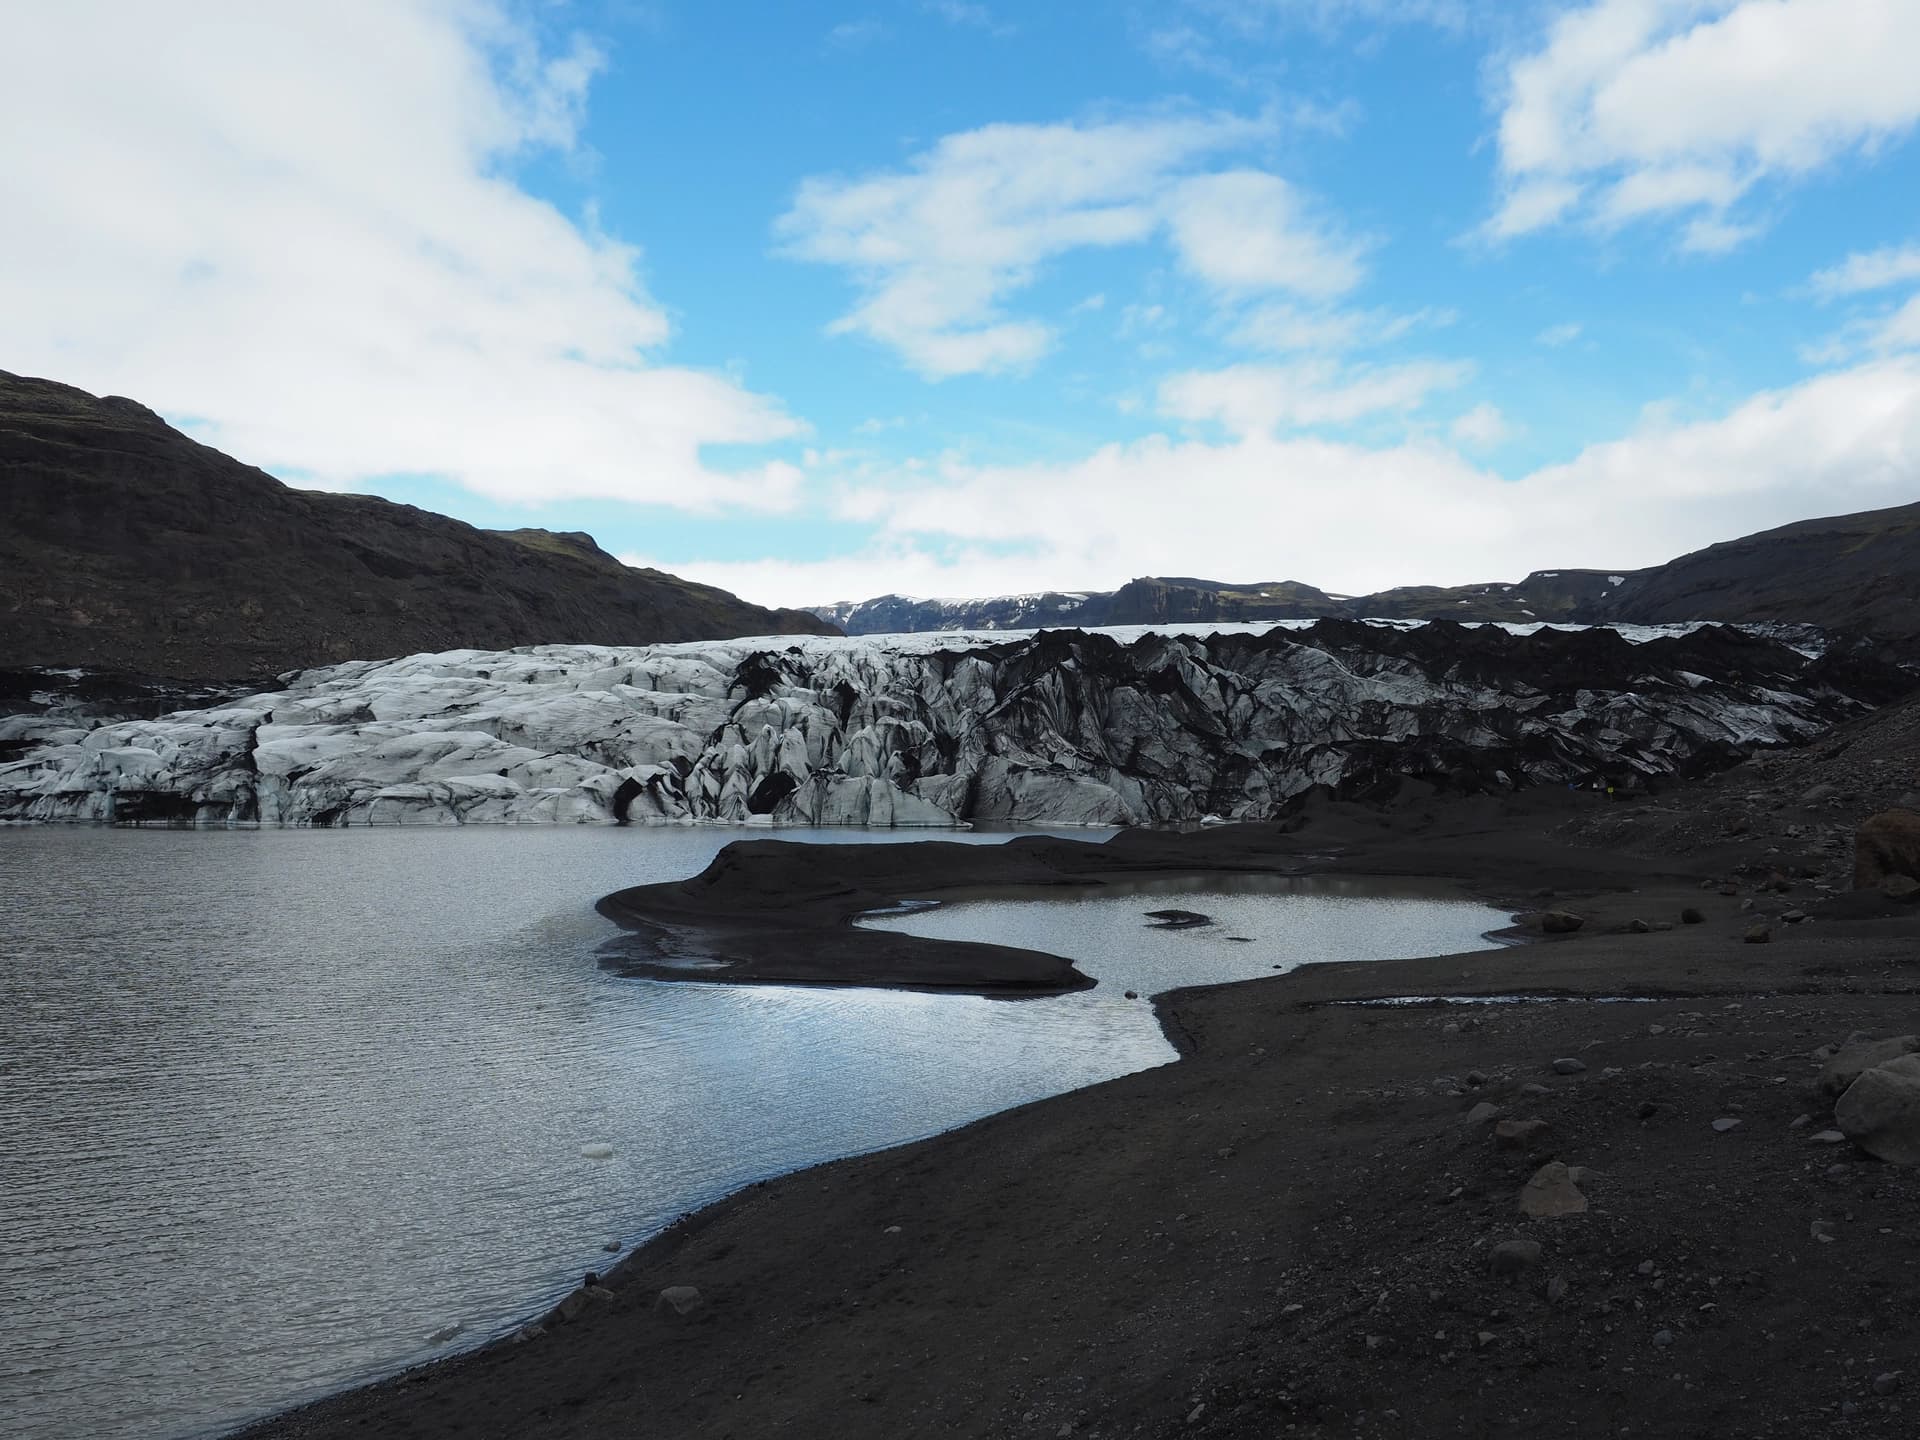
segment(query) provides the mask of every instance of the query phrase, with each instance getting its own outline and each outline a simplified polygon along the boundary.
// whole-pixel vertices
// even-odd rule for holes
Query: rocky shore
[[[1811,750],[1626,804],[1562,790],[1452,802],[1411,785],[1379,805],[1312,807],[1289,825],[1116,837],[1108,862],[1223,866],[1442,876],[1509,907],[1532,944],[1416,961],[1306,967],[1269,980],[1158,997],[1182,1062],[1002,1114],[933,1140],[768,1181],[684,1220],[510,1340],[278,1418],[249,1436],[916,1436],[1911,1435],[1920,1412],[1920,1169],[1875,1158],[1836,1106],[1835,1056],[1864,1041],[1920,1032],[1920,913],[1897,884],[1854,887],[1852,836],[1858,821],[1916,786],[1909,713],[1898,707],[1844,728]],[[884,862],[821,851],[817,872],[770,854],[712,877],[711,887],[822,918],[859,890],[891,894],[926,877],[867,869],[929,864],[894,846]],[[1039,862],[1045,841],[1006,848],[1007,867]]]

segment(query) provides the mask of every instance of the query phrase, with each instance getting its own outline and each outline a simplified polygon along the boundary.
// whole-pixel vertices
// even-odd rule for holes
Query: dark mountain
[[[1859,632],[1884,643],[1890,656],[1920,661],[1920,503],[1804,521],[1711,546],[1650,569],[1614,571],[1571,569],[1536,571],[1522,580],[1451,587],[1407,586],[1355,597],[1335,596],[1295,581],[1234,584],[1184,577],[1138,578],[1114,592],[927,602],[895,597],[815,609],[857,635],[893,630],[1011,629],[1053,625],[1199,624],[1323,618],[1653,624],[1692,621],[1806,624],[1829,630]],[[1077,601],[1048,616],[1038,601]]]
[[[1903,653],[1920,652],[1920,503],[1803,521],[1707,547],[1636,575],[1600,608],[1598,618],[1639,624],[1698,619],[1745,622],[1780,621],[1862,632],[1887,642]]]
[[[811,612],[857,634],[1079,626],[1231,623],[1328,618],[1447,619],[1465,621],[1579,621],[1592,619],[1616,587],[1635,573],[1570,570],[1537,572],[1516,583],[1494,582],[1454,587],[1403,587],[1359,597],[1336,596],[1296,581],[1233,583],[1186,577],[1143,577],[1112,592],[1054,592],[965,600],[922,600],[895,595],[814,608]]]
[[[73,666],[165,677],[250,678],[326,662],[456,648],[498,648],[541,643],[631,644],[774,633],[832,633],[832,627],[806,611],[768,611],[715,588],[623,565],[583,534],[527,530],[494,532],[375,497],[298,490],[183,435],[137,402],[0,372],[0,666]]]

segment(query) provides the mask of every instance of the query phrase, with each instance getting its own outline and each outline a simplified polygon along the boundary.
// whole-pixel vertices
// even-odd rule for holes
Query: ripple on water
[[[1025,1004],[905,992],[685,985],[617,978],[594,955],[612,930],[591,904],[613,888],[694,873],[733,835],[721,830],[171,831],[49,830],[0,831],[0,1142],[7,1202],[0,1216],[0,1405],[14,1432],[43,1438],[196,1436],[494,1335],[567,1290],[613,1237],[629,1243],[727,1190],[795,1166],[916,1138],[996,1110],[1173,1059],[1147,1005],[1123,999],[1123,988],[1159,989],[1133,959],[1149,932],[1117,925],[1095,955],[1056,945],[1106,982],[1091,992]],[[1218,930],[1244,935],[1238,975],[1303,957],[1302,942],[1248,913],[1220,926],[1152,938],[1188,944]],[[1177,983],[1227,977],[1189,953],[1151,962]],[[1489,922],[1479,913],[1444,932],[1447,949]],[[901,922],[949,924],[964,908],[950,905]],[[1336,915],[1350,935],[1369,925],[1351,908]]]

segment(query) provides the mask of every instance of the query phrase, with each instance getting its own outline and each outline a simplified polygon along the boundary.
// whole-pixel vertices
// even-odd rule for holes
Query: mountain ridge
[[[185,435],[139,402],[0,371],[0,667],[75,666],[171,678],[258,677],[351,658],[558,642],[630,644],[788,633],[832,633],[831,626],[806,612],[758,607],[716,588],[624,565],[581,532],[493,531],[373,496],[299,490]]]
[[[961,600],[922,600],[896,595],[808,608],[854,635],[899,631],[1033,629],[1038,599],[1053,607],[1046,623],[1082,627],[1168,623],[1244,623],[1263,620],[1378,619],[1524,623],[1663,624],[1693,621],[1803,624],[1873,637],[1901,657],[1920,659],[1920,502],[1899,506],[1807,519],[1710,545],[1654,567],[1536,569],[1517,582],[1487,582],[1449,587],[1408,585],[1357,596],[1336,595],[1300,581],[1225,582],[1195,577],[1139,577],[1112,591],[1061,591]]]

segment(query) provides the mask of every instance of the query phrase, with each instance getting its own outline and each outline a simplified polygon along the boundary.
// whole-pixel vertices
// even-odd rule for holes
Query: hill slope
[[[1713,545],[1630,577],[1595,617],[1633,624],[1700,619],[1739,622],[1783,621],[1864,632],[1910,653],[1920,641],[1920,503],[1904,506],[1812,519]]]
[[[494,532],[375,497],[298,490],[185,436],[135,401],[0,372],[0,666],[63,665],[198,678],[264,676],[312,664],[468,647],[491,649],[538,643],[632,644],[775,633],[832,633],[832,627],[806,612],[765,610],[718,589],[623,565],[583,535],[531,530]]]

